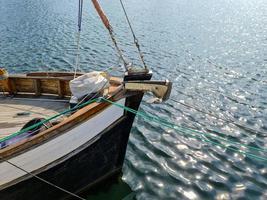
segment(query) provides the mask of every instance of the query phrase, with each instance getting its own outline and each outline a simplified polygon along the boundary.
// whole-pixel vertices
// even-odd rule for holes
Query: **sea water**
[[[146,95],[139,110],[162,117],[178,125],[211,132],[215,135],[220,132],[240,143],[262,148],[267,148],[267,0],[163,0],[124,0],[125,6],[134,30],[137,36],[147,64],[154,74],[153,79],[168,79],[174,83],[170,100],[162,104],[150,104],[146,102],[152,96]],[[267,199],[267,164],[218,146],[214,146],[153,123],[137,118],[132,129],[123,170],[122,178],[100,189],[95,190],[89,195],[88,199],[258,199]],[[78,1],[60,0],[0,0],[0,66],[4,67],[11,73],[21,73],[31,71],[69,71],[74,70],[77,51],[77,17]],[[119,66],[119,61],[109,36],[96,13],[90,1],[85,1],[84,5],[80,47],[80,69],[85,71],[106,69],[111,66]],[[101,1],[100,2],[111,22],[119,45],[128,59],[136,65],[141,65],[130,31],[118,1]],[[181,102],[217,116],[242,125],[241,127],[199,112],[176,102]],[[117,75],[123,74],[122,68],[119,67],[109,73]],[[267,157],[267,153],[260,156]]]

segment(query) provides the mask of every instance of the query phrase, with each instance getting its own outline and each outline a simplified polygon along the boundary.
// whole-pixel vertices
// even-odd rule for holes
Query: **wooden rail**
[[[73,79],[73,77],[71,76],[53,77],[37,76],[15,75],[11,75],[5,80],[0,80],[0,89],[4,92],[8,93],[12,95],[19,94],[32,94],[36,96],[40,96],[42,94],[46,94],[55,95],[61,98],[66,96],[70,96],[71,94],[69,86],[69,81]]]

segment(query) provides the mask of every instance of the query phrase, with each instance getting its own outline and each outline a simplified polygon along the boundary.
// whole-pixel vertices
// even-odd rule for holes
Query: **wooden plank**
[[[69,85],[69,81],[63,80],[65,81],[62,80],[61,82],[62,86],[61,84],[63,92],[65,96],[71,96],[71,93]]]
[[[10,82],[8,82],[10,90],[9,94],[12,95],[17,93],[17,88],[15,82],[11,79],[9,77],[8,81]]]
[[[40,79],[41,85],[41,91],[42,93],[51,94],[58,94],[58,81],[57,79],[53,80],[50,80]]]
[[[11,90],[12,92],[9,79],[4,79],[6,80],[0,80],[0,84],[1,92],[9,92],[10,94]]]
[[[10,94],[25,93],[29,93],[38,96],[42,94],[47,94],[58,95],[60,98],[68,96],[71,96],[71,92],[69,86],[69,81],[73,79],[72,73],[60,72],[48,72],[49,76],[45,76],[46,72],[33,72],[35,73],[30,73],[26,75],[10,75],[9,78],[9,86],[7,85],[3,86],[4,82],[0,82],[0,90],[2,85],[4,90],[10,92]],[[111,85],[116,86],[120,85],[122,81],[122,79],[115,77],[110,77],[110,81]]]
[[[41,87],[40,80],[36,79],[34,81],[33,79],[33,83],[36,97],[37,96],[40,96],[41,94],[41,90],[40,85]]]
[[[59,95],[57,94],[61,93],[61,97],[66,96],[64,95],[70,96],[69,84],[69,80],[58,78],[53,78],[33,77],[35,78],[29,77],[11,77],[10,79],[9,77],[9,82],[10,86],[9,86],[2,81],[1,80],[0,89],[2,86],[4,90],[8,92],[19,93],[31,93],[36,95],[37,96],[38,96],[42,93]],[[60,88],[59,85],[59,81],[60,83]]]
[[[18,78],[16,79],[10,79],[13,83],[14,85],[12,86],[15,86],[17,92],[25,92],[34,93],[34,89],[33,80],[31,79],[24,79]]]
[[[73,72],[30,72],[32,73],[27,73],[26,76],[38,76],[53,77],[61,77],[68,76],[73,78],[74,74]],[[76,76],[79,76],[85,74],[83,73],[78,73],[80,72],[76,73]]]
[[[123,80],[121,77],[110,77],[110,84],[118,85],[122,84]]]
[[[32,119],[37,117],[38,118],[46,118],[54,115],[68,108],[68,103],[64,102],[51,101],[39,100],[41,101],[36,100],[20,99],[7,98],[3,99],[0,99],[0,138],[4,135],[10,134],[13,133],[11,128],[14,128],[18,130],[22,128],[23,125]],[[27,113],[24,115],[19,115],[19,113]]]
[[[37,76],[30,76],[20,75],[12,74],[14,75],[10,75],[9,78],[10,79],[23,79],[27,80],[32,79],[50,80],[67,80],[69,81],[73,79],[74,78],[69,76],[59,77],[53,77]]]
[[[61,80],[56,81],[58,82],[58,96],[61,98],[65,97],[64,96],[62,85]]]

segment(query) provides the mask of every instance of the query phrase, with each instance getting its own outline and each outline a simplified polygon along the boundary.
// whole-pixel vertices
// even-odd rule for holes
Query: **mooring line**
[[[217,140],[223,140],[226,142],[238,145],[241,147],[245,147],[251,150],[254,150],[262,153],[267,151],[267,149],[257,148],[259,147],[254,147],[237,142],[227,140],[226,138],[218,136],[214,136],[209,133],[205,133],[192,129],[186,127],[182,127],[172,123],[164,119],[154,116],[152,116],[146,113],[132,109],[123,105],[109,100],[104,98],[99,98],[102,100],[118,107],[125,110],[137,115],[138,116],[148,120],[149,122],[153,121],[160,124],[164,126],[175,130],[181,132],[186,135],[188,135],[194,138],[196,138],[211,144],[223,147],[230,150],[247,156],[253,158],[267,162],[267,158],[260,156],[254,154],[246,151],[240,150],[239,151],[239,147],[236,146],[230,147],[221,143],[212,141],[208,138],[204,138],[203,136],[210,137]]]
[[[246,129],[252,132],[259,133],[265,135],[267,135],[267,133],[262,131],[256,130],[244,125],[240,124],[229,119],[226,119],[213,114],[208,112],[206,112],[194,106],[178,101],[172,98],[169,99],[171,100],[186,107],[193,109],[199,112],[210,116],[223,121],[229,123],[230,123],[234,125],[239,127],[240,128]]]
[[[178,126],[166,120],[159,117],[148,114],[144,112],[138,111],[123,105],[109,100],[105,98],[101,97],[90,101],[89,102],[101,100],[116,106],[127,111],[137,115],[150,122],[153,121],[158,123],[166,127],[171,128],[179,132],[183,133],[183,135],[189,135],[189,136],[211,144],[215,146],[219,146],[241,154],[251,158],[257,159],[262,161],[267,162],[267,158],[262,156],[261,156],[242,150],[235,146],[228,146],[211,140],[207,137],[210,137],[217,140],[225,140],[226,142],[238,145],[242,147],[242,146],[259,152],[266,152],[267,150],[262,148],[254,147],[237,142],[227,140],[226,138],[218,136],[214,136],[208,133],[204,133],[190,128]],[[76,194],[65,189],[46,180],[24,169],[4,158],[0,157],[0,160],[4,161],[17,168],[29,175],[57,189],[78,199],[82,200],[86,200],[85,198],[81,197]],[[88,102],[87,102],[83,104],[88,104]],[[205,137],[202,136],[207,136]]]
[[[145,69],[147,70],[147,66],[145,62],[143,53],[142,52],[137,38],[135,34],[132,26],[127,13],[123,2],[121,1],[123,0],[120,0],[120,3],[122,8],[128,24],[132,34],[134,41],[134,43],[138,51],[140,59],[142,62]]]
[[[238,149],[240,147],[244,147],[248,149],[254,151],[267,153],[267,149],[263,148],[260,148],[240,143],[240,142],[233,141],[226,138],[224,133],[218,132],[219,133],[225,137],[220,136],[216,136],[208,132],[203,132],[187,127],[178,126],[178,125],[172,123],[167,120],[155,116],[151,116],[151,115],[144,112],[137,111],[128,107],[109,100],[104,98],[105,97],[101,97],[99,98],[93,99],[82,104],[78,106],[75,110],[96,101],[103,100],[109,103],[121,108],[125,110],[133,113],[144,118],[158,123],[161,124],[166,127],[171,128],[180,132],[188,134],[192,136],[196,137],[195,134],[199,135],[202,141],[204,136],[209,138],[207,142],[212,143],[210,139],[214,139],[218,141],[224,140],[223,141],[233,145]],[[75,109],[70,109],[65,111],[64,111],[43,121],[25,129],[10,135],[4,138],[0,139],[0,142],[4,141],[11,138],[21,134],[44,123],[59,116],[63,115],[70,112],[74,110]],[[221,144],[217,142],[217,145],[221,146]],[[224,147],[230,149],[229,147],[224,145]],[[266,158],[262,158],[263,161]],[[236,150],[236,151],[240,153],[241,152]],[[248,155],[247,151],[246,154]],[[251,156],[253,156],[252,153]]]
[[[42,182],[47,184],[57,189],[78,199],[82,200],[86,200],[86,199],[78,195],[63,188],[44,179],[24,169],[13,163],[8,160],[4,159],[5,158],[0,157],[0,161],[1,160],[8,163],[9,164],[20,170],[33,177],[41,181]]]

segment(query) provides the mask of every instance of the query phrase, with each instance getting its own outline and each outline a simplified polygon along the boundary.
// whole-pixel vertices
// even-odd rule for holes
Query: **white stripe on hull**
[[[121,117],[123,116],[124,110],[113,105],[111,105],[103,111],[97,115],[87,121],[76,127],[72,129],[66,133],[59,136],[54,139],[35,148],[13,158],[9,160],[11,162],[15,164],[29,172],[37,170],[51,163],[56,160],[61,158],[65,156],[89,141]],[[8,183],[27,174],[26,173],[3,161],[0,165],[0,186]],[[119,101],[120,104],[124,104],[125,98]]]

